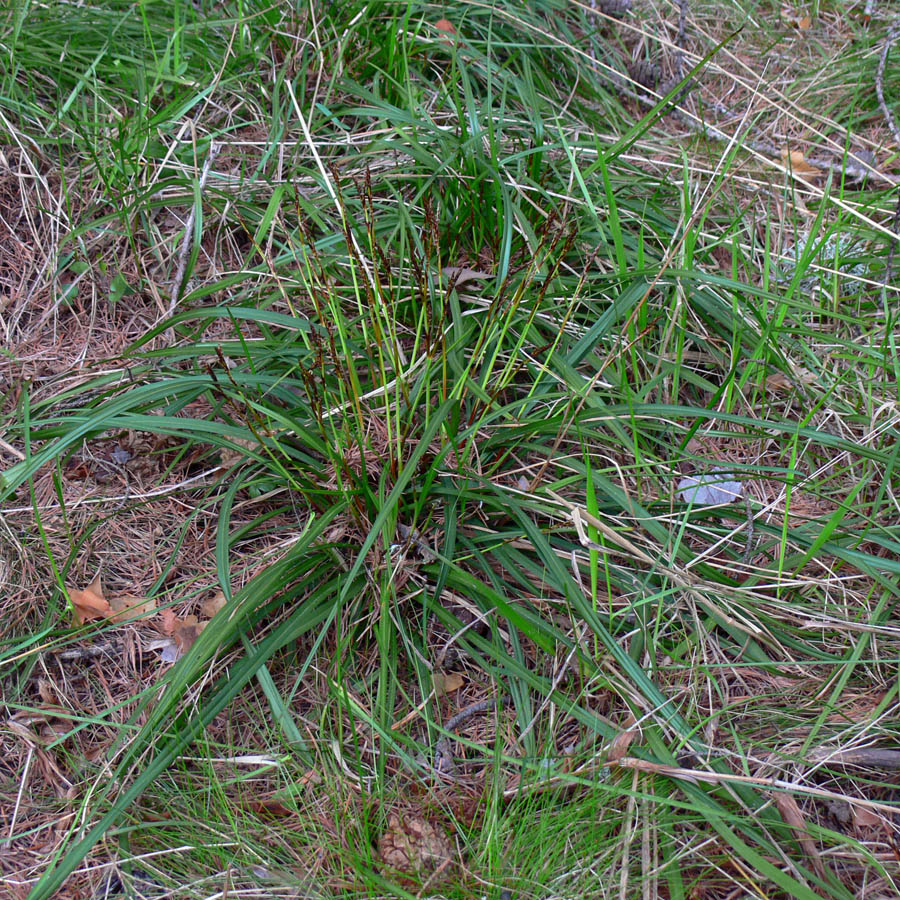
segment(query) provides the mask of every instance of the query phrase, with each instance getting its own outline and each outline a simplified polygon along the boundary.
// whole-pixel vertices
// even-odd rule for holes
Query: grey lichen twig
[[[183,283],[185,279],[187,263],[191,250],[196,213],[196,204],[192,204],[179,254],[178,266],[172,285],[168,316],[172,316],[183,291]],[[221,149],[221,144],[214,142],[210,144],[208,155],[199,179],[199,192],[201,196],[213,164]]]
[[[900,17],[898,17],[888,31],[881,54],[875,80],[876,92],[882,114],[894,140],[895,146],[900,146],[900,132],[891,110],[888,106],[884,94],[884,75],[887,61],[892,45],[900,33]],[[895,237],[890,243],[883,280],[882,301],[882,306],[886,306],[886,292],[893,275],[893,264],[897,241],[900,240],[900,196],[898,196],[896,209],[891,224],[891,229]]]
[[[632,10],[632,0],[590,0],[591,7],[605,15],[615,18],[620,18],[624,16]]]
[[[748,564],[752,558],[755,545],[755,539],[754,516],[752,502],[748,495],[745,499],[746,523],[746,539],[745,548],[741,560],[742,564]]]
[[[882,282],[882,295],[881,306],[882,310],[886,309],[887,299],[887,291],[893,275],[893,265],[895,253],[898,241],[900,241],[900,192],[898,195],[895,210],[891,223],[891,230],[895,239],[891,241]]]
[[[892,25],[887,34],[880,58],[875,81],[876,92],[881,110],[896,145],[900,147],[900,131],[891,111],[886,102],[884,94],[884,76],[887,60],[892,45],[900,33],[900,17],[898,17]]]
[[[677,49],[675,56],[675,74],[679,81],[683,78],[684,70],[684,53],[686,41],[686,32],[688,5],[688,0],[679,0],[679,24],[675,44]]]
[[[453,759],[451,747],[451,739],[443,735],[435,744],[432,767],[435,772],[444,777],[454,778],[455,766]],[[443,726],[444,730],[451,733],[470,718],[480,713],[495,709],[498,703],[492,697],[472,704],[453,716]],[[501,705],[508,702],[509,697],[501,699]]]

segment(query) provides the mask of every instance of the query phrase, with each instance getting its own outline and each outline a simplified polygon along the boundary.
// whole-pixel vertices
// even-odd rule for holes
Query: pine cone
[[[421,814],[412,812],[403,813],[391,812],[388,816],[387,827],[379,839],[378,856],[385,868],[403,875],[423,876],[442,868],[450,870],[455,849],[439,823],[424,818]]]
[[[619,18],[624,17],[632,8],[632,0],[591,0],[592,8],[596,9],[606,15]]]
[[[661,79],[661,72],[660,67],[646,60],[639,60],[628,65],[629,74],[636,83],[648,89],[655,90]]]

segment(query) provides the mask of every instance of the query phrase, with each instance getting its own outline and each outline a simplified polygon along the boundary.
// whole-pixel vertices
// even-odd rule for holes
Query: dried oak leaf
[[[229,446],[219,447],[221,466],[229,469],[257,456],[263,451],[258,441],[240,437],[229,437],[229,441],[249,452],[244,452],[240,449],[233,448]]]
[[[856,828],[876,827],[885,823],[885,817],[868,808],[853,804],[851,808],[852,821]]]
[[[635,721],[633,716],[629,716],[626,724],[626,728],[615,737],[611,743],[607,758],[610,763],[617,762],[626,756],[630,746],[640,733],[639,729],[635,725]]]
[[[818,383],[818,377],[808,369],[798,368],[791,377],[781,372],[774,372],[766,377],[765,386],[770,393],[780,393],[791,394],[795,393],[797,384],[805,385],[813,385]]]
[[[788,169],[793,176],[800,176],[808,179],[817,177],[822,174],[820,169],[806,162],[805,158],[802,152],[797,150],[789,151],[786,148],[781,150],[781,161],[785,168]]]
[[[793,830],[802,850],[816,874],[824,880],[827,875],[817,845],[809,833],[805,817],[793,796],[787,793],[775,792],[774,797],[776,806],[786,824]]]
[[[79,626],[87,621],[105,618],[117,623],[155,611],[157,605],[155,598],[143,598],[128,594],[119,595],[108,600],[103,593],[100,572],[84,590],[66,589],[72,604],[73,624]]]
[[[271,798],[260,800],[252,800],[248,802],[247,808],[262,818],[267,819],[274,819],[291,817],[296,815],[296,811],[290,807],[285,805],[282,801],[276,798]]]
[[[109,604],[113,613],[108,617],[115,622],[120,622],[130,619],[139,617],[156,610],[157,603],[155,598],[143,598],[128,594],[123,594],[110,599]]]
[[[196,616],[190,615],[183,620],[176,620],[173,635],[176,647],[180,655],[184,655],[193,645],[208,622],[199,622]]]
[[[455,288],[460,288],[469,281],[475,281],[490,280],[493,276],[488,272],[478,270],[463,266],[449,266],[442,269],[442,273],[450,284]]]
[[[451,868],[454,855],[453,845],[439,823],[425,818],[421,813],[409,811],[404,813],[395,811],[388,814],[387,827],[379,839],[378,857],[385,869],[395,872],[402,876],[427,876],[433,873],[447,873]]]
[[[164,634],[168,636],[172,636],[176,628],[176,624],[180,621],[175,613],[169,606],[160,611],[161,625],[161,629]]]
[[[788,6],[782,7],[782,16],[788,23],[796,28],[800,31],[807,31],[811,28],[812,22],[812,18],[807,14],[793,10]]]
[[[96,619],[108,618],[113,615],[113,610],[103,594],[100,572],[93,580],[83,591],[76,590],[66,587],[72,606],[73,624],[80,627],[84,622]]]
[[[452,46],[452,40],[457,34],[457,29],[451,21],[445,18],[441,18],[434,23],[434,28],[448,36],[441,39],[441,43],[448,46]]]
[[[438,696],[448,694],[459,690],[465,683],[463,676],[457,673],[450,673],[434,672],[432,675],[432,681],[435,693]]]
[[[201,613],[206,617],[211,619],[214,615],[224,607],[226,603],[225,595],[222,591],[218,591],[213,597],[206,600],[201,604]]]
[[[201,621],[194,615],[188,615],[182,619],[175,614],[171,608],[165,608],[160,611],[161,622],[159,627],[163,634],[172,639],[170,643],[163,649],[163,662],[175,662],[187,653],[191,648],[208,623],[208,619]],[[224,605],[224,596],[220,593],[202,604],[201,611],[207,615],[214,615],[221,607],[219,600],[220,595]]]

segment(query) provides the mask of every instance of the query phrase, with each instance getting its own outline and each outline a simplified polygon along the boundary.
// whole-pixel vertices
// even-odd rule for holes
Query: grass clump
[[[10,236],[3,370],[2,566],[6,586],[4,796],[10,800],[7,883],[36,899],[101,889],[282,896],[729,896],[852,897],[862,888],[891,893],[893,789],[883,773],[895,736],[896,459],[896,371],[891,288],[883,286],[892,187],[762,168],[759,147],[774,138],[784,94],[761,89],[756,131],[724,148],[688,129],[710,89],[732,78],[751,43],[718,33],[703,6],[691,12],[695,44],[676,74],[708,79],[646,112],[621,77],[668,32],[663,7],[628,12],[568,4],[313,3],[295,11],[252,2],[211,7],[166,3],[18,7],[2,23],[4,152],[15,162],[0,189]],[[160,611],[131,623],[70,627],[67,595],[102,566],[110,591],[154,598]],[[679,483],[738,482],[740,502],[701,505]],[[223,608],[201,613],[217,591]]]

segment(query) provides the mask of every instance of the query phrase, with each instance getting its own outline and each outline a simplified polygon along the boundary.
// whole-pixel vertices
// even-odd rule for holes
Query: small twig
[[[887,298],[887,289],[892,280],[894,257],[898,241],[900,241],[900,193],[898,193],[897,203],[891,225],[891,230],[895,238],[890,243],[884,274],[882,280],[882,297],[881,306],[882,310],[886,310]]]
[[[608,764],[621,768],[651,773],[690,783],[727,784],[737,784],[768,789],[782,790],[822,799],[843,801],[852,805],[891,815],[895,814],[897,808],[889,804],[853,797],[799,783],[776,778],[762,777],[705,771],[661,764],[641,759],[627,757]],[[575,775],[581,774],[576,770]]]
[[[16,457],[21,461],[25,461],[26,457],[23,453],[0,437],[0,449]]]
[[[887,59],[892,45],[900,33],[900,18],[899,16],[887,33],[877,69],[875,82],[876,92],[881,110],[896,145],[900,148],[900,130],[885,100],[883,84]]]
[[[675,70],[676,76],[680,81],[683,77],[684,61],[684,54],[686,38],[686,22],[689,0],[678,0],[679,8],[679,23],[678,32],[676,37]]]
[[[29,777],[31,764],[36,749],[29,743],[27,746],[27,755],[24,765],[21,770],[20,779],[20,787],[18,792],[10,821],[10,825],[7,840],[11,840],[16,833],[15,828],[18,815],[22,805],[23,796],[26,786],[30,784]]]
[[[809,763],[821,764],[831,766],[839,765],[896,770],[900,770],[900,751],[895,749],[870,747],[850,750],[828,749],[823,748],[813,752],[808,759]]]
[[[59,650],[53,650],[47,651],[54,659],[60,662],[71,662],[108,656],[114,657],[120,655],[122,651],[122,642],[116,639],[111,640],[105,640],[94,644],[82,645]]]
[[[615,18],[621,18],[632,10],[632,0],[589,0],[593,9],[598,10],[603,14]]]
[[[440,775],[452,777],[454,769],[450,738],[442,736],[435,744],[432,768]],[[469,719],[478,714],[495,708],[497,702],[492,698],[472,704],[450,718],[444,726],[444,730],[452,732]],[[508,697],[501,702],[508,702]]]
[[[426,543],[421,538],[419,531],[408,526],[402,523],[398,523],[397,528],[399,534],[402,540],[407,544],[409,548],[415,548],[418,550],[425,562],[432,562],[436,559],[436,555],[433,549]]]
[[[754,517],[751,499],[745,496],[746,521],[747,525],[746,534],[746,546],[741,561],[742,564],[746,564],[750,561],[754,548],[755,541],[754,528]]]
[[[886,123],[893,137],[896,146],[900,147],[900,130],[884,97],[884,75],[887,61],[891,47],[900,32],[900,17],[898,17],[889,30],[885,39],[876,73],[875,86],[880,108]],[[898,197],[897,207],[891,225],[895,240],[891,240],[883,279],[882,302],[882,308],[886,303],[886,289],[892,278],[893,262],[897,241],[900,240],[900,197]]]
[[[174,312],[183,292],[183,283],[185,279],[187,262],[192,246],[194,226],[196,215],[196,204],[192,204],[179,254],[179,259],[175,277],[173,281],[168,316],[171,317]],[[201,197],[212,166],[221,149],[221,144],[214,142],[210,144],[209,153],[201,174],[199,182],[199,190]]]

